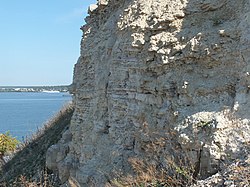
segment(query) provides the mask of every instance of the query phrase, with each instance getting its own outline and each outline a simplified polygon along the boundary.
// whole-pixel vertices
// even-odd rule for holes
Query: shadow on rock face
[[[151,163],[156,167],[168,168],[168,162],[164,163],[165,158],[177,158],[188,155],[190,163],[196,167],[191,175],[195,179],[206,178],[216,173],[220,169],[220,164],[226,153],[234,153],[237,157],[242,153],[234,148],[238,143],[239,132],[232,133],[235,127],[232,120],[228,117],[228,113],[246,120],[239,129],[243,130],[249,127],[248,117],[249,111],[249,96],[248,91],[249,79],[246,75],[249,61],[247,50],[248,41],[241,36],[249,28],[242,20],[242,15],[247,14],[246,1],[220,0],[199,0],[139,1],[111,0],[108,4],[104,3],[91,9],[90,16],[86,18],[87,24],[81,28],[84,32],[81,44],[81,55],[75,67],[74,80],[74,102],[76,107],[70,128],[73,140],[68,144],[69,151],[60,163],[66,163],[71,160],[72,164],[64,180],[73,181],[80,186],[91,185],[101,186],[120,176],[135,175],[135,169],[128,161],[134,158]],[[160,148],[157,152],[149,151],[150,145],[158,145],[161,138]],[[250,135],[246,130],[245,138]]]

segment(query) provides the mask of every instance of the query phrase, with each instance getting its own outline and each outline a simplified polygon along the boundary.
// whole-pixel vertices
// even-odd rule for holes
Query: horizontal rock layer
[[[250,138],[250,128],[249,124],[250,114],[250,18],[249,1],[243,0],[213,0],[100,0],[98,4],[89,8],[89,15],[86,19],[87,24],[82,27],[83,35],[81,46],[81,55],[75,67],[73,87],[75,111],[71,123],[70,130],[65,136],[68,141],[61,140],[60,145],[54,146],[56,150],[62,150],[53,169],[58,169],[62,181],[74,186],[105,186],[114,178],[120,175],[134,174],[128,159],[132,158],[152,159],[156,151],[146,148],[150,143],[163,138],[158,160],[187,152],[192,163],[196,165],[197,178],[205,178],[215,174],[220,168],[221,161],[230,154],[230,158],[238,158],[244,154],[241,149]]]

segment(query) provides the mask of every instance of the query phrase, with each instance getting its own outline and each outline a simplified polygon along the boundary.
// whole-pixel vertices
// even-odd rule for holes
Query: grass
[[[225,113],[225,118],[229,119],[228,124],[228,129],[223,130],[227,130],[229,135],[236,138],[241,136],[243,141],[241,145],[239,144],[241,148],[237,158],[233,158],[227,157],[220,160],[220,168],[218,172],[218,178],[208,178],[203,180],[199,177],[200,167],[200,161],[195,162],[191,160],[189,153],[181,149],[176,143],[176,141],[170,141],[175,139],[176,133],[171,131],[165,135],[158,132],[145,131],[145,134],[136,133],[138,137],[136,139],[143,147],[144,151],[143,155],[129,159],[129,163],[130,163],[134,173],[130,175],[122,174],[113,179],[110,186],[115,187],[182,187],[191,186],[195,187],[206,186],[206,182],[210,181],[209,186],[211,184],[215,185],[216,181],[222,181],[222,185],[233,184],[234,186],[245,187],[250,187],[250,140],[246,138],[249,132],[245,132],[243,123],[231,113]],[[209,126],[213,123],[212,119],[211,121],[202,121],[197,127],[202,127]],[[139,138],[144,136],[147,137],[145,145]],[[165,151],[166,147],[172,147],[172,150],[167,152]],[[230,148],[226,148],[225,153],[231,153]]]
[[[176,142],[171,140],[175,133],[159,134],[155,132],[146,131],[146,134],[143,135],[148,138],[144,145],[143,141],[145,140],[140,140],[140,134],[137,138],[137,142],[138,140],[143,147],[144,151],[143,156],[139,157],[133,157],[128,160],[135,174],[128,175],[124,174],[116,177],[116,179],[112,180],[111,185],[113,187],[179,187],[190,186],[195,180],[195,164],[192,163],[187,154],[188,153],[183,152]],[[172,148],[171,154],[169,151],[165,152],[167,146]]]
[[[143,149],[141,150],[142,154],[129,158],[129,162],[134,172],[130,175],[126,174],[117,175],[108,186],[115,187],[182,187],[191,186],[198,181],[199,165],[193,161],[189,160],[190,156],[187,152],[183,151],[176,141],[177,134],[170,129],[169,133],[153,132],[146,130],[135,133],[135,140],[139,142]],[[72,106],[67,106],[61,112],[29,139],[25,141],[13,158],[2,169],[0,186],[5,187],[53,187],[60,186],[60,182],[57,175],[46,169],[45,162],[45,155],[48,148],[59,140],[63,132],[68,128],[73,112]],[[250,163],[240,159],[232,160],[228,157],[221,165],[220,177],[225,181],[230,181],[237,186],[242,187],[250,186]],[[235,131],[240,131],[241,124],[239,120],[231,116],[230,118],[231,124],[231,128]],[[245,140],[244,154],[250,155],[250,140]],[[207,122],[202,122],[201,127],[210,125],[213,122],[209,121]],[[171,151],[167,150],[166,147],[171,148]],[[245,137],[244,132],[241,137]],[[202,183],[202,180],[197,183]]]
[[[12,159],[3,166],[0,175],[0,186],[25,186],[32,186],[36,187],[41,186],[57,186],[56,183],[60,184],[58,180],[54,174],[47,170],[45,165],[46,161],[46,152],[48,148],[52,145],[57,143],[60,139],[62,134],[69,126],[71,118],[73,114],[73,108],[71,104],[63,107],[55,117],[54,117],[48,122],[45,125],[29,138],[24,141],[19,147]]]
[[[175,187],[182,187],[191,185],[193,182],[193,167],[188,167],[184,165],[182,166],[176,164],[173,160],[169,160],[168,163],[168,167],[166,168],[160,168],[156,165],[149,163],[139,159],[133,158],[132,157],[129,161],[134,170],[136,174],[135,176],[129,176],[118,179],[113,180],[113,186],[122,187],[127,187],[131,186],[136,187],[164,187],[168,186]]]

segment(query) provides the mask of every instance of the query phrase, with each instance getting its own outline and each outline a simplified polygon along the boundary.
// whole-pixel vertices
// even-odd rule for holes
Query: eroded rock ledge
[[[240,159],[247,160],[249,153],[244,147],[250,139],[250,65],[250,6],[247,0],[212,0],[100,0],[96,5],[91,5],[89,9],[89,15],[86,19],[87,24],[82,27],[83,35],[81,46],[81,55],[75,67],[73,87],[75,111],[71,123],[70,129],[58,145],[51,147],[49,157],[56,152],[60,158],[53,158],[57,164],[49,167],[59,171],[62,182],[71,186],[105,186],[118,175],[134,174],[128,158],[148,159],[148,164],[153,160],[168,168],[163,158],[170,157],[187,152],[191,161],[196,167],[196,179],[205,179],[221,170],[221,161]],[[155,150],[147,149],[147,145],[159,139],[162,139],[160,152],[156,154]],[[159,156],[156,160],[153,155]]]

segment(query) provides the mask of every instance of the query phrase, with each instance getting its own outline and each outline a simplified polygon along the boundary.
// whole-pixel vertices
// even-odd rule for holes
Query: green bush
[[[19,142],[16,138],[12,137],[9,132],[4,133],[6,134],[0,134],[0,159],[2,159],[4,155],[8,152],[16,151],[15,150]]]

